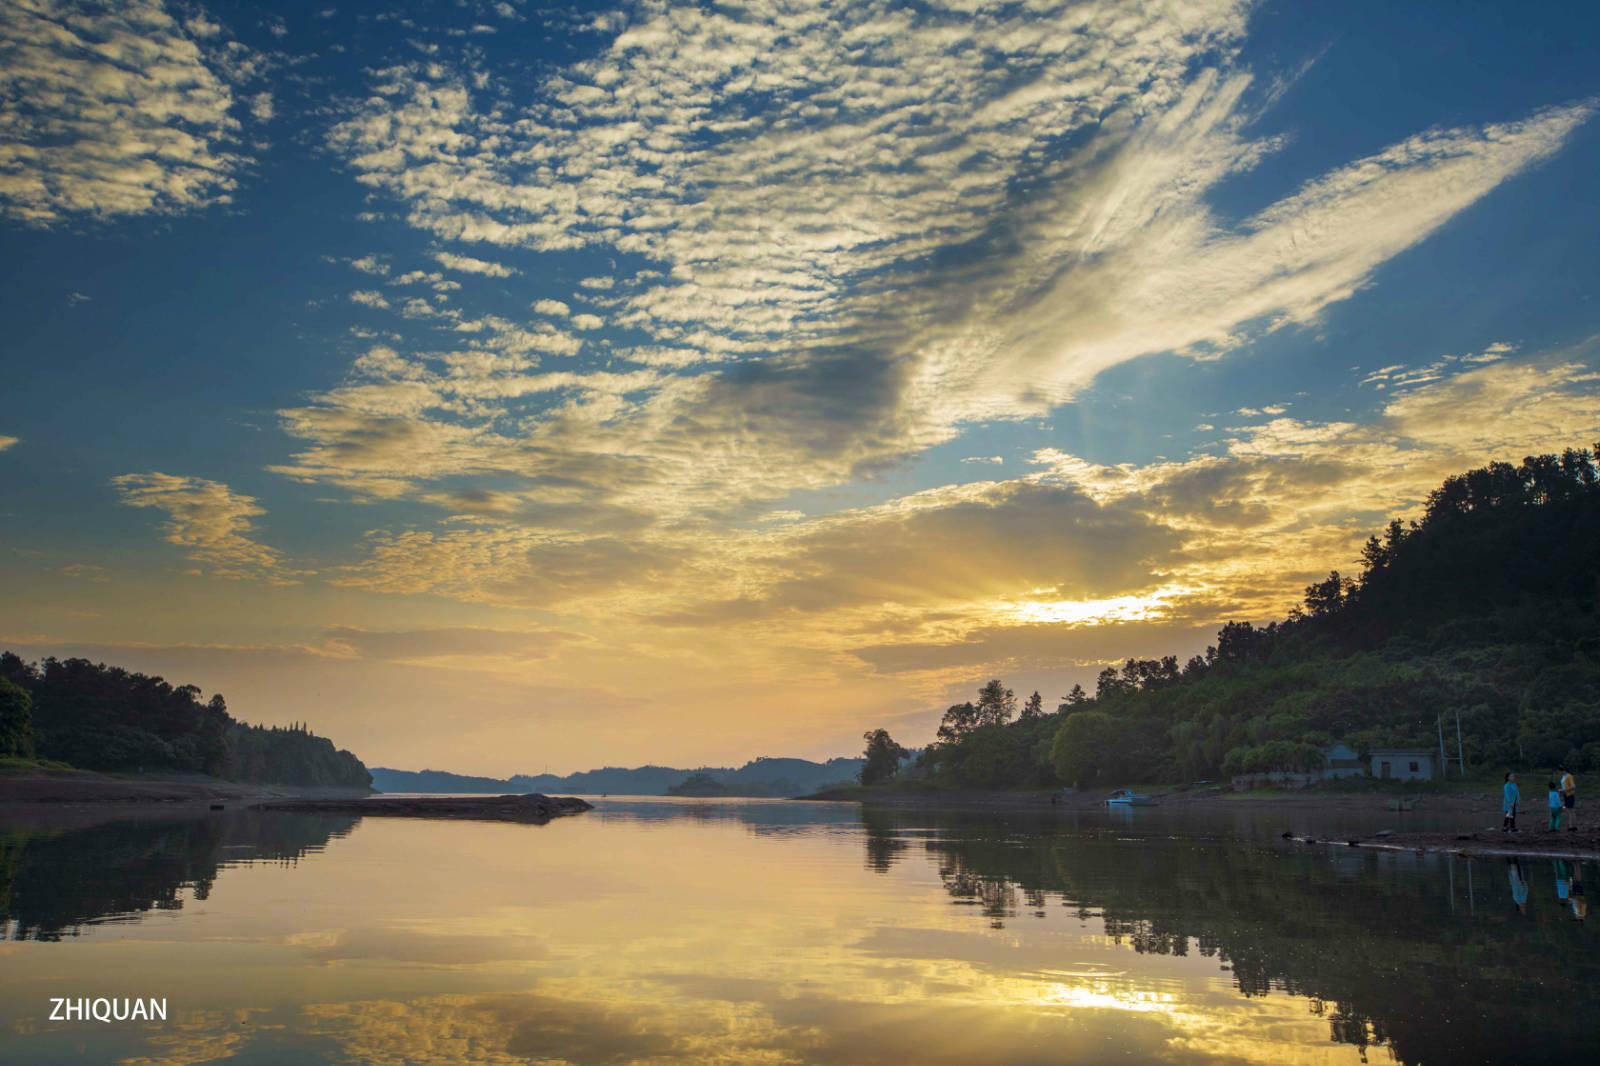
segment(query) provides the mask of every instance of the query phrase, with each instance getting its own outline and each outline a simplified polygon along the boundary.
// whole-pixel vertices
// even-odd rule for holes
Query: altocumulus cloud
[[[156,0],[120,0],[114,4],[86,0],[20,0],[0,7],[0,99],[5,100],[5,135],[0,140],[0,213],[40,227],[71,217],[177,212],[231,199],[244,158],[239,152],[236,83],[250,79],[256,64],[214,24],[197,15],[182,21]]]
[[[126,505],[165,511],[169,517],[162,527],[166,541],[184,548],[188,558],[199,566],[197,571],[224,578],[262,578],[282,582],[291,581],[298,572],[286,570],[281,553],[251,538],[255,517],[266,513],[252,497],[237,493],[224,484],[206,479],[151,472],[122,475],[111,480]]]
[[[1154,351],[1217,357],[1257,331],[1307,322],[1509,177],[1555,152],[1595,108],[1584,100],[1500,124],[1427,130],[1301,184],[1241,220],[1217,218],[1206,199],[1221,182],[1256,166],[1279,142],[1249,135],[1251,75],[1236,65],[1249,5],[1201,0],[1155,11],[1140,5],[1041,3],[1020,7],[729,4],[687,20],[662,3],[638,5],[595,57],[559,70],[528,94],[469,59],[397,64],[370,71],[372,89],[328,136],[358,181],[404,205],[408,223],[440,240],[543,251],[590,247],[641,256],[662,268],[582,279],[579,286],[606,302],[606,324],[647,334],[649,343],[610,348],[606,370],[582,363],[560,376],[539,371],[542,357],[579,353],[583,342],[541,326],[488,316],[456,322],[466,350],[404,352],[388,364],[361,363],[351,383],[283,413],[285,429],[307,444],[280,472],[377,494],[439,497],[425,483],[461,474],[499,477],[668,521],[732,511],[797,490],[827,488],[955,437],[966,424],[1040,414],[1068,401],[1101,370]],[[541,300],[537,314],[566,314],[569,306]]]

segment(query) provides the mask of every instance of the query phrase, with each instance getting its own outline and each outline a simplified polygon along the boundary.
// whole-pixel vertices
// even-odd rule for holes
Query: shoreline
[[[1576,831],[1527,828],[1515,835],[1499,833],[1500,813],[1496,796],[1457,793],[1403,795],[1389,792],[1322,792],[1316,791],[1236,793],[1209,789],[1155,794],[1158,809],[1203,811],[1254,810],[1292,814],[1297,811],[1384,815],[1402,811],[1461,816],[1462,827],[1454,831],[1406,831],[1389,829],[1337,837],[1321,837],[1285,832],[1282,839],[1300,846],[1345,847],[1394,852],[1406,851],[1478,857],[1535,858],[1600,861],[1600,822]],[[1071,793],[1052,806],[1050,792],[1012,792],[973,790],[891,790],[839,789],[799,798],[809,801],[860,803],[863,807],[1050,812],[1068,813],[1107,810],[1103,792]]]
[[[218,811],[241,811],[257,803],[291,799],[348,799],[375,794],[365,789],[331,788],[233,782],[201,775],[158,775],[122,777],[83,770],[37,770],[0,773],[0,824],[44,824],[79,827],[109,821],[157,817],[197,817]]]
[[[1164,809],[1207,809],[1316,810],[1382,813],[1419,810],[1469,814],[1497,808],[1493,797],[1458,793],[1401,794],[1386,792],[1261,791],[1244,793],[1212,789],[1150,793]],[[860,789],[835,789],[795,798],[806,801],[859,803],[865,806],[921,808],[974,808],[1081,811],[1106,809],[1106,792],[1090,791],[1062,795],[1052,802],[1052,793],[1046,790],[1019,792],[962,789],[890,790]]]

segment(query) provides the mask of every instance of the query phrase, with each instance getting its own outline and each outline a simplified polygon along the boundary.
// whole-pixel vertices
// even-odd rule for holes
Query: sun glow
[[[1169,612],[1171,600],[1197,591],[1190,586],[1168,585],[1149,593],[1089,600],[1025,600],[1004,602],[1000,607],[1007,618],[1026,623],[1047,623],[1080,626],[1091,626],[1162,618]]]

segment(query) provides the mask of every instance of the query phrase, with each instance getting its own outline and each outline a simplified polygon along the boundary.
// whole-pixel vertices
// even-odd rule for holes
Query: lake
[[[542,826],[227,812],[196,819],[144,819],[75,830],[16,825],[0,830],[0,1057],[9,1062],[275,1063],[878,1064],[1514,1062],[1592,1062],[1600,1026],[1600,943],[1576,912],[1599,869],[1543,860],[1493,860],[1295,847],[1277,839],[1282,829],[1352,829],[1252,808],[1179,816],[1158,809],[1084,814],[865,811],[850,804],[597,798],[595,811]],[[165,999],[167,1021],[51,1021],[52,998]]]

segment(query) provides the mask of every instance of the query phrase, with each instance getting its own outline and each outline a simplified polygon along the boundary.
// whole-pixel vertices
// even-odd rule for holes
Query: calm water
[[[602,800],[595,812],[543,826],[241,814],[70,830],[0,828],[0,1057],[12,1062],[241,1063],[629,1063],[874,1064],[1503,1062],[1594,1062],[1599,1030],[1600,942],[1570,904],[1574,871],[1546,860],[1521,863],[1289,848],[1276,841],[1283,817],[1245,813],[1177,821],[1160,810],[1072,816],[875,813],[841,805],[770,802]],[[49,1022],[50,997],[165,997],[167,1023]]]

